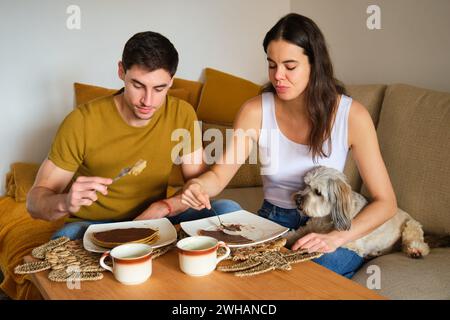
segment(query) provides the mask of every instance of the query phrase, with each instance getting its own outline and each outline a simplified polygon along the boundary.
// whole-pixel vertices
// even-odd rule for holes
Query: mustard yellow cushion
[[[75,105],[77,106],[98,98],[114,94],[118,89],[111,89],[92,85],[79,83],[74,83],[75,99]]]
[[[178,98],[185,101],[189,102],[190,98],[190,93],[188,90],[181,88],[176,89],[172,88],[168,90],[168,95],[171,96]]]
[[[227,188],[255,187],[262,186],[262,180],[260,174],[260,163],[250,164],[248,158],[246,163],[242,164],[240,168],[232,179],[227,186]],[[218,129],[221,133],[224,138],[223,141],[223,150],[225,150],[226,144],[226,130],[233,128],[230,126],[225,126],[207,123],[203,121],[202,127],[203,135],[207,129]],[[204,148],[206,148],[213,141],[204,141]]]
[[[194,108],[195,109],[197,109],[198,104],[200,97],[201,91],[203,86],[202,82],[187,80],[178,78],[174,78],[173,84],[171,90],[183,89],[188,91],[189,93],[189,97],[183,100],[185,100],[191,104]],[[172,91],[168,91],[170,95],[173,95],[181,99],[183,99],[183,98],[173,93],[170,93]]]
[[[6,194],[16,200],[16,202],[22,202],[26,201],[26,197],[28,192],[31,188],[34,183],[35,178],[39,169],[40,164],[28,163],[22,163],[13,163],[11,166],[11,171],[7,175]]]
[[[253,97],[258,95],[261,89],[261,86],[244,79],[216,70],[209,68],[205,68],[205,81],[197,110],[197,114],[199,119],[207,122],[225,125],[231,125],[236,114],[244,102]]]
[[[75,97],[75,103],[77,106],[86,103],[95,99],[110,95],[116,93],[118,89],[113,89],[107,88],[86,84],[78,83],[74,83]],[[191,92],[187,89],[180,86],[185,82],[178,82],[179,88],[169,88],[168,95],[176,97],[190,103],[191,97]],[[199,90],[192,84],[189,83],[194,81],[192,81],[182,80],[187,82],[188,88],[194,88],[193,90]],[[197,92],[193,91],[193,95],[197,94]]]
[[[260,164],[250,164],[248,160],[243,164],[227,186],[227,188],[256,187],[262,186],[262,180],[260,174]],[[167,191],[167,197],[173,196],[184,184],[184,182],[181,170],[181,166],[177,165],[174,165],[169,179],[169,185]],[[232,129],[232,126],[225,126],[203,122],[202,127],[202,133],[209,129],[218,129],[224,138],[223,143],[223,147],[225,150],[226,140],[225,141],[226,134],[226,129]],[[203,147],[206,148],[213,141],[203,141]]]

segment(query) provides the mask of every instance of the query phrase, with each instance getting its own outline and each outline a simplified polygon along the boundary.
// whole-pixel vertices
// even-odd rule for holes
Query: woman
[[[267,57],[270,83],[266,87],[262,95],[253,98],[244,104],[235,119],[234,128],[257,132],[246,136],[249,147],[245,148],[244,157],[248,157],[253,144],[259,146],[260,160],[267,154],[276,165],[263,176],[264,202],[258,214],[289,228],[296,229],[307,222],[307,217],[300,215],[297,211],[292,195],[302,188],[304,173],[317,165],[323,165],[343,171],[349,148],[373,200],[353,221],[349,231],[333,231],[327,234],[311,233],[296,241],[292,248],[326,253],[314,261],[350,279],[363,262],[363,258],[342,246],[369,233],[392,217],[396,211],[396,200],[388,174],[380,152],[374,125],[366,108],[346,95],[343,87],[339,85],[333,74],[333,69],[323,35],[315,23],[309,18],[293,13],[284,17],[266,34],[263,44]],[[228,183],[241,165],[236,164],[217,164],[204,174],[186,184],[182,197],[183,202],[196,209],[210,208],[209,198],[218,194]],[[226,152],[237,152],[237,134]],[[271,143],[268,132],[276,132],[278,144]]]

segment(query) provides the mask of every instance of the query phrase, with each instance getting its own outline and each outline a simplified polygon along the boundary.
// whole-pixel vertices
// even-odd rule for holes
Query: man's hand
[[[163,203],[159,201],[152,203],[145,211],[134,219],[135,220],[145,220],[156,219],[165,217],[169,214],[169,210],[167,206]]]
[[[82,206],[90,206],[94,202],[98,200],[97,191],[107,196],[107,186],[112,183],[112,179],[108,178],[96,177],[91,177],[79,176],[72,185],[70,190],[66,197],[65,203],[67,208],[67,211],[71,213],[75,213],[79,211]]]
[[[336,232],[331,232],[327,234],[310,233],[303,237],[297,240],[294,244],[291,249],[294,250],[303,249],[307,249],[309,253],[313,252],[330,253],[335,251],[339,247],[343,244],[341,240]]]

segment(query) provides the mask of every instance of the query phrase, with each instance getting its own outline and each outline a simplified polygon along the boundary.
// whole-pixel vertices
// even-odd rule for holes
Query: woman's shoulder
[[[245,128],[250,128],[259,129],[261,125],[262,113],[262,95],[258,95],[248,100],[242,105],[235,118],[235,123],[234,127]]]
[[[362,104],[358,101],[354,99],[352,99],[349,112],[349,121],[354,122],[365,121],[370,120],[371,122],[371,117],[369,112],[367,108]]]
[[[246,101],[242,106],[240,110],[240,111],[245,109],[246,112],[249,112],[254,113],[260,111],[262,106],[262,95],[258,95]]]
[[[371,134],[375,131],[375,127],[371,116],[367,108],[362,104],[358,101],[353,99],[351,104],[348,118],[349,134],[349,145],[352,145],[356,138],[364,138]]]

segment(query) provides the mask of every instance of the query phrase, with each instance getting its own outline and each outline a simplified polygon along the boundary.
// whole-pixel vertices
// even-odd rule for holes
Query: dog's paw
[[[416,248],[407,248],[407,252],[405,253],[409,256],[408,257],[415,259],[418,259],[423,257],[421,251]]]
[[[287,239],[286,240],[286,244],[284,245],[288,248],[290,248],[295,242],[298,238],[299,238],[295,230],[291,230],[289,231],[283,235],[283,238]]]
[[[429,254],[429,248],[427,244],[423,242],[416,241],[412,241],[405,249],[405,252],[410,258],[417,259],[421,258]]]

